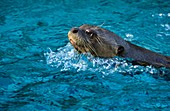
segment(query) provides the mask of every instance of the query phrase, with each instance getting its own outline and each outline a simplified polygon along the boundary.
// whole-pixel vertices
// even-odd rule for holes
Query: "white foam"
[[[154,74],[159,72],[159,70],[150,66],[145,67],[143,66],[137,65],[133,65],[125,59],[119,58],[120,57],[115,57],[110,59],[98,58],[93,57],[89,54],[79,54],[76,52],[74,50],[70,43],[63,47],[58,49],[57,52],[53,52],[49,47],[46,53],[43,54],[45,55],[47,64],[60,70],[61,71],[74,71],[78,72],[83,71],[101,73],[105,76],[106,75],[108,75],[116,73],[120,73],[133,75],[137,73],[147,73]]]

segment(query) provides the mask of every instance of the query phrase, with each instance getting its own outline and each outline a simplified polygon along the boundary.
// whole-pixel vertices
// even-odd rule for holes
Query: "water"
[[[125,59],[119,58],[117,57],[110,59],[95,58],[88,54],[86,55],[81,55],[76,53],[68,41],[67,34],[70,28],[75,26],[79,26],[86,23],[100,26],[114,32],[126,40],[138,45],[159,53],[170,56],[170,1],[166,0],[144,0],[140,1],[136,0],[92,0],[81,1],[75,0],[29,0],[25,1],[17,0],[1,0],[0,3],[0,84],[0,111],[7,111],[87,111],[119,111],[123,110],[128,111],[134,111],[138,110],[143,111],[170,111],[170,92],[169,69],[164,68],[158,69],[151,66],[143,67],[144,66],[133,65]]]

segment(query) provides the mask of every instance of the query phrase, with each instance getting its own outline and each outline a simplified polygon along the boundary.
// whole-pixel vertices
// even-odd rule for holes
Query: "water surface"
[[[170,92],[169,69],[164,68],[158,69],[151,66],[143,67],[144,66],[133,65],[125,59],[119,58],[117,57],[109,59],[95,58],[90,55],[82,55],[76,53],[67,38],[67,34],[71,27],[78,26],[85,24],[93,24],[112,31],[123,38],[135,44],[164,55],[170,56],[170,2],[163,0],[144,0],[140,1],[136,0],[92,0],[81,1],[75,0],[29,0],[25,1],[17,0],[1,0],[0,3],[0,84],[0,110],[5,111],[21,111],[25,110],[36,111],[68,111],[120,111],[118,110],[134,111],[138,110],[145,111],[170,111]]]

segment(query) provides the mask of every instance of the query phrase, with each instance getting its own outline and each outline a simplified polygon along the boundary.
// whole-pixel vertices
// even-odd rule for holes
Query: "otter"
[[[76,28],[76,27],[71,29],[68,33],[68,37],[70,42],[76,50],[80,53],[85,53],[90,52],[93,56],[98,57],[107,58],[111,58],[115,56],[119,56],[125,58],[131,58],[132,60],[131,62],[134,64],[142,65],[144,66],[148,65],[152,65],[156,67],[165,67],[170,68],[170,58],[169,56],[165,56],[160,54],[141,47],[140,47],[125,40],[114,33],[105,29],[95,26],[86,24]]]

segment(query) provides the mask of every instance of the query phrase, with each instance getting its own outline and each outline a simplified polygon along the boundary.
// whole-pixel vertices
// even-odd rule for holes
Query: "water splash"
[[[58,49],[57,52],[53,52],[49,47],[46,53],[44,53],[44,54],[46,58],[47,64],[53,67],[60,68],[61,71],[75,70],[78,71],[82,70],[86,70],[88,65],[88,60],[83,60],[88,58],[84,58],[84,57],[77,54],[71,46],[71,44],[67,44],[66,46]]]
[[[104,76],[111,75],[111,74],[120,73],[124,75],[130,75],[132,76],[140,74],[147,74],[159,76],[165,75],[167,72],[166,68],[157,69],[152,66],[146,66],[146,67],[138,65],[131,65],[133,64],[127,61],[129,60],[122,58],[118,57],[110,58],[112,59],[98,58],[94,57],[89,54],[78,54],[71,45],[70,43],[63,47],[60,48],[56,51],[58,52],[53,52],[49,47],[46,53],[43,54],[45,55],[47,64],[51,66],[51,67],[55,67],[56,69],[60,69],[60,71],[74,71],[78,72],[83,71],[96,73],[100,73]]]

